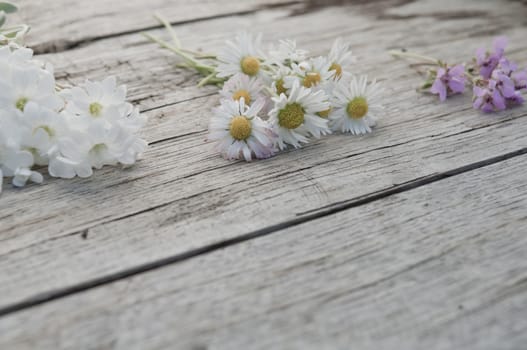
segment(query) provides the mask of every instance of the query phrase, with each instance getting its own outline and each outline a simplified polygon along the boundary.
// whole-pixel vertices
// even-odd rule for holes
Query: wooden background
[[[436,98],[414,92],[421,79],[405,62],[389,57],[387,49],[407,48],[454,62],[468,61],[477,47],[490,45],[497,34],[510,37],[509,56],[527,67],[527,4],[523,1],[436,0],[324,1],[234,0],[91,0],[19,0],[18,20],[33,26],[29,42],[42,59],[54,64],[59,82],[72,84],[113,74],[129,87],[129,97],[150,119],[143,135],[151,145],[141,161],[127,170],[104,168],[88,179],[62,180],[46,177],[45,184],[16,189],[6,186],[0,198],[0,349],[438,349],[527,349],[527,107],[522,107],[496,114],[483,114],[471,108],[470,93],[439,104]],[[214,87],[196,88],[199,76],[176,67],[177,59],[140,35],[142,31],[167,38],[151,14],[157,10],[172,22],[185,47],[215,52],[239,29],[264,33],[267,42],[290,37],[317,55],[326,52],[337,35],[351,42],[360,60],[355,69],[380,79],[386,87],[385,112],[374,134],[362,137],[334,135],[268,160],[249,163],[224,161],[204,141],[211,108],[219,102]]]

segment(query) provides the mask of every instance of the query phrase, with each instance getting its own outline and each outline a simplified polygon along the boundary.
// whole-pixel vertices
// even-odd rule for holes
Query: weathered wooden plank
[[[285,6],[295,2],[288,2],[281,0],[224,0],[220,1],[200,0],[151,0],[147,2],[139,0],[115,1],[110,3],[104,0],[86,1],[79,0],[59,1],[33,0],[18,0],[20,11],[18,18],[32,27],[32,32],[28,37],[28,45],[40,52],[50,52],[63,51],[87,42],[102,38],[134,32],[159,26],[158,22],[152,16],[154,12],[160,13],[171,22],[180,23],[224,16],[254,12],[263,8]]]
[[[153,125],[149,129],[146,136],[150,141],[154,142],[166,138],[179,136],[191,133],[203,132],[206,126],[209,107],[216,102],[212,99],[208,100],[204,98],[194,103],[183,104],[152,111],[151,115],[154,120]],[[385,52],[386,46],[382,47],[377,47],[371,54],[371,61],[364,62],[362,67],[366,73],[375,71],[380,78],[393,80],[395,84],[391,91],[397,92],[407,90],[408,94],[402,98],[406,99],[416,97],[410,89],[413,87],[413,82],[417,80],[410,71],[402,68],[407,66],[404,62],[396,62],[392,60],[388,61],[385,57]],[[466,46],[465,41],[460,41],[438,46],[431,46],[427,50],[445,52],[448,47],[454,52],[459,52],[461,47]],[[192,92],[181,91],[180,88],[172,94],[172,96],[182,94],[184,98],[193,98],[192,96],[198,96],[198,90],[192,87]],[[332,16],[337,16],[342,10],[335,10],[337,11],[323,13],[318,19],[319,22],[326,23],[322,19]],[[456,105],[443,106],[443,108],[451,108],[446,112],[452,111],[465,103],[464,101],[458,100]],[[73,57],[73,60],[62,60],[67,62],[71,62],[80,56],[88,56],[87,53],[91,50],[86,50]],[[390,108],[398,103],[398,100],[392,100],[389,96],[386,101]],[[133,71],[138,71],[145,70],[145,65],[143,61],[143,65],[134,66]],[[185,116],[179,117],[179,113],[184,114],[195,111],[192,119]],[[91,62],[92,69],[102,66],[99,61]],[[284,22],[280,22],[273,26],[279,30],[284,28]],[[176,80],[178,72],[169,75],[169,80]],[[388,45],[393,42],[393,38],[388,38],[383,44]],[[127,72],[126,78],[131,80],[134,76],[131,72]],[[413,105],[412,108],[419,108],[419,113],[426,112],[426,107],[421,112],[421,107]],[[107,73],[99,70],[93,75],[98,76]],[[158,89],[162,89],[162,86],[151,85],[152,90]],[[305,18],[309,22],[316,21],[317,17]],[[383,53],[382,59],[376,60],[379,51]],[[165,63],[167,72],[174,69],[169,65]],[[319,41],[314,41],[311,46],[318,47]],[[394,71],[403,72],[401,76],[393,74]],[[381,70],[377,69],[379,65],[388,66]],[[152,46],[147,48],[149,52],[155,51]],[[89,66],[84,62],[80,62],[79,66]],[[517,31],[518,38],[522,35],[523,31]],[[383,36],[381,31],[374,34]],[[30,193],[31,190],[24,190],[24,193]],[[132,52],[131,55],[140,54],[137,52]],[[151,133],[158,134],[150,138]],[[206,101],[208,103],[204,106],[201,104]],[[194,84],[194,81],[190,81],[189,84]],[[350,15],[346,14],[342,19]],[[157,78],[152,81],[160,81]],[[166,94],[169,91],[162,91]],[[212,91],[206,91],[207,94]],[[413,79],[413,81],[406,80]],[[429,99],[423,100],[430,101]]]
[[[396,185],[464,166],[470,162],[479,161],[516,151],[519,144],[526,144],[527,123],[524,116],[522,124],[514,120],[472,130],[464,128],[450,134],[444,129],[445,135],[417,137],[397,145],[383,142],[378,149],[363,151],[376,139],[365,139],[349,144],[344,150],[338,146],[349,141],[342,135],[304,150],[302,156],[285,155],[270,162],[211,168],[198,168],[211,157],[199,153],[198,140],[185,139],[187,144],[179,143],[184,149],[177,154],[166,155],[165,148],[160,148],[155,160],[144,164],[146,174],[132,182],[117,184],[103,175],[100,184],[83,183],[82,192],[70,185],[60,194],[64,200],[61,208],[50,213],[66,212],[74,222],[86,220],[81,209],[96,205],[103,216],[96,221],[88,223],[82,231],[61,233],[57,226],[70,227],[52,217],[43,217],[41,223],[22,223],[31,228],[4,242],[0,265],[4,273],[1,277],[2,307],[42,293],[73,286],[83,281],[117,273],[121,271],[179,254],[253,231],[306,216],[322,207],[359,198],[373,192],[389,189]],[[177,174],[182,164],[186,164],[189,175]],[[113,209],[117,192],[121,203],[117,211]],[[132,211],[141,202],[146,209],[140,212]],[[169,165],[169,170],[160,170],[158,164]],[[439,123],[431,123],[430,128],[437,131]],[[320,154],[328,154],[330,160],[320,159]],[[185,162],[186,157],[194,158],[193,163]],[[391,129],[385,129],[381,134],[389,134]],[[53,233],[49,235],[50,227],[55,227]],[[162,191],[166,194],[161,198],[158,191]],[[27,209],[18,207],[17,212]]]
[[[409,20],[382,18],[391,16],[390,7],[379,8],[377,12],[363,14],[361,5],[333,8],[300,16],[289,17],[290,8],[282,8],[271,11],[261,11],[256,14],[182,25],[176,28],[184,45],[191,48],[215,51],[223,47],[224,40],[240,29],[264,33],[268,39],[289,37],[297,39],[301,45],[313,50],[316,55],[326,50],[335,36],[342,36],[351,41],[357,55],[364,60],[360,64],[366,64],[365,72],[375,64],[393,63],[386,54],[386,48],[405,46],[425,51],[431,44],[444,43],[464,39],[463,45],[456,46],[465,50],[449,50],[443,52],[457,60],[466,59],[465,51],[470,52],[493,36],[515,28],[520,29],[521,13],[516,6],[503,6],[493,9],[491,22],[486,16],[469,17],[462,21],[457,19],[436,21],[427,17],[421,17],[407,9],[415,17]],[[129,86],[130,98],[144,109],[150,109],[189,98],[204,95],[213,90],[200,90],[195,88],[196,76],[175,67],[176,59],[170,53],[158,49],[156,45],[150,44],[139,33],[89,43],[85,47],[59,54],[43,55],[42,59],[50,60],[55,66],[62,83],[78,83],[87,78],[99,79],[113,73]],[[165,31],[151,30],[150,34],[163,35]],[[521,48],[522,44],[513,42],[513,48]],[[453,18],[457,12],[455,8],[450,8]],[[396,7],[399,12],[407,7]],[[423,35],[415,37],[415,31]],[[457,5],[463,8],[467,3]],[[308,22],[314,26],[305,26]],[[431,45],[434,50],[439,47]],[[480,38],[474,43],[474,38]]]
[[[424,349],[521,349],[527,340],[527,260],[527,237],[520,227],[526,226],[527,184],[524,178],[527,156],[523,155],[354,208],[263,237],[40,306],[0,319],[0,347],[8,349],[145,349],[171,348],[256,349],[282,348],[307,349]]]
[[[169,116],[182,106],[182,117],[163,125],[172,126],[166,136],[192,132],[197,134],[168,141],[154,146],[145,160],[138,167],[116,175],[110,168],[99,172],[93,180],[55,181],[42,186],[4,194],[2,246],[2,270],[8,272],[1,284],[4,306],[42,292],[71,285],[169,256],[301,216],[306,212],[338,202],[348,200],[398,184],[513,151],[525,145],[524,117],[507,123],[506,118],[516,118],[525,113],[524,109],[515,110],[498,118],[463,110],[468,101],[456,98],[447,105],[430,104],[431,98],[414,95],[413,85],[418,81],[403,63],[373,56],[373,61],[364,63],[364,69],[385,78],[394,96],[387,97],[387,115],[374,138],[331,137],[301,152],[292,152],[272,160],[251,165],[227,163],[218,158],[202,143],[209,105],[204,106],[197,100],[170,107]],[[426,50],[461,56],[461,48],[472,45],[458,39],[447,43],[446,37],[439,37],[440,44],[427,46]],[[336,9],[313,15],[306,20],[323,19],[330,15],[337,19],[342,10]],[[387,37],[373,52],[384,52],[393,38]],[[31,199],[47,203],[46,208],[36,210]],[[243,215],[252,216],[255,212],[263,215],[248,224]],[[523,35],[523,30],[511,30],[510,34],[514,40]],[[198,124],[187,116],[194,110],[198,111]],[[88,240],[82,241],[81,230],[87,230]],[[106,256],[93,266],[94,256]],[[276,29],[284,28],[284,22],[277,21]],[[377,181],[364,184],[372,175]],[[145,212],[135,219],[127,216]],[[377,69],[384,60],[390,64]],[[237,178],[240,183],[232,184],[232,178]],[[393,71],[405,72],[396,76]],[[128,234],[129,226],[136,227]],[[105,252],[124,252],[114,255]]]

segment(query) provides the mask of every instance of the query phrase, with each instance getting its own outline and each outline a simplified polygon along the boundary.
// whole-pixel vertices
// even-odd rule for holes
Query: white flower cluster
[[[218,151],[227,159],[243,159],[250,161],[255,158],[266,158],[290,146],[297,148],[315,138],[338,131],[357,135],[369,133],[375,122],[375,118],[382,109],[379,101],[382,90],[375,81],[368,83],[367,76],[355,76],[350,70],[355,60],[348,45],[337,39],[328,55],[323,57],[310,57],[308,52],[297,48],[295,42],[290,40],[280,41],[278,47],[272,49],[266,54],[261,49],[261,36],[254,37],[245,32],[236,37],[234,42],[227,42],[225,49],[217,58],[216,77],[227,79],[220,93],[221,99],[220,106],[214,109],[209,128],[209,140],[216,141]]]
[[[24,186],[28,180],[39,183],[43,181],[42,171],[46,165],[49,174],[54,177],[71,178],[76,176],[87,177],[92,174],[92,169],[120,163],[126,165],[133,164],[137,158],[146,148],[147,144],[136,134],[146,121],[133,106],[125,101],[126,93],[125,87],[116,85],[115,77],[107,78],[101,82],[87,82],[81,86],[68,89],[60,89],[56,86],[52,66],[40,63],[34,59],[32,50],[14,45],[6,45],[0,48],[0,192],[3,177],[12,177],[12,184],[16,186]]]

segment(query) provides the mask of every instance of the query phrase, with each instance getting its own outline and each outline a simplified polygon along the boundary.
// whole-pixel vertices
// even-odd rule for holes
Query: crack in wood
[[[58,40],[36,45],[32,48],[35,54],[42,54],[59,53],[81,47],[98,41],[127,35],[140,33],[144,31],[159,29],[163,28],[162,24],[149,26],[117,32],[110,34],[95,36],[79,40],[68,40],[66,39]],[[264,9],[284,8],[301,3],[301,1],[292,0],[279,4],[274,4],[262,5],[250,10],[241,11],[196,18],[192,19],[170,22],[171,26],[177,26],[207,21],[224,18],[249,15],[254,14]]]
[[[380,150],[387,149],[408,144],[428,138],[443,137],[449,137],[472,132],[472,131],[503,123],[523,117],[527,117],[527,113],[519,116],[502,119],[496,123],[482,125],[458,132],[450,134],[437,134],[427,135],[402,142],[379,147],[333,159],[321,162],[308,166],[289,171],[273,174],[269,177],[269,181],[263,181],[260,179],[259,185],[262,185],[274,182],[277,177],[284,177],[319,166],[328,164],[337,161],[347,159]],[[180,201],[183,201],[225,188],[227,186],[223,186],[188,196],[184,198],[179,198],[169,202],[160,204],[154,207],[150,207],[140,211],[128,214],[106,221],[91,223],[92,226],[86,227],[79,231],[74,231],[47,239],[43,241],[36,242],[28,246],[12,250],[0,255],[0,257],[24,250],[47,241],[53,241],[64,238],[87,233],[95,225],[105,224],[122,220],[154,210],[165,207]],[[230,166],[230,164],[226,164],[221,166],[211,168],[185,175],[172,181],[190,178],[204,173],[225,168]],[[331,204],[313,210],[297,213],[297,216],[303,216],[317,211],[346,203],[354,199]],[[199,131],[172,137],[150,143],[152,145],[180,138],[186,136],[191,136],[195,134],[204,134],[206,130]],[[144,176],[126,180],[120,183],[132,182],[140,178],[150,176],[149,174]],[[437,118],[445,117],[452,113],[448,112],[435,116]],[[284,153],[292,152],[296,150],[287,150]],[[472,108],[467,108],[459,111],[469,110]],[[242,161],[232,162],[235,163],[241,163]],[[168,219],[165,224],[168,224],[170,219]],[[249,179],[242,182],[251,181]],[[166,185],[164,183],[158,186]]]
[[[518,150],[452,170],[418,178],[362,196],[331,204],[314,210],[298,213],[298,217],[240,236],[168,257],[113,273],[102,276],[61,288],[53,289],[24,299],[19,303],[14,303],[0,310],[0,316],[25,309],[70,295],[82,292],[139,274],[183,261],[257,238],[272,234],[286,228],[292,227],[356,207],[423,186],[454,176],[525,154],[527,149]],[[454,135],[469,133],[475,130],[498,124],[525,116],[519,116],[514,118],[502,119],[496,123],[492,123],[470,127],[465,130],[455,133],[444,132],[413,139],[408,141],[341,157],[330,161],[337,161],[381,149],[401,145],[425,138],[445,138]],[[53,240],[65,237],[78,235],[80,239],[88,239],[89,228],[99,224],[92,221],[74,232],[49,239]],[[223,186],[172,201],[143,211],[147,212],[180,201],[184,204],[190,198],[197,197],[212,191],[219,191],[228,186]],[[153,141],[151,144],[157,144],[180,138],[205,133],[206,129]],[[78,47],[94,41],[127,34],[134,34],[141,30],[136,30],[113,35],[78,41]],[[141,213],[130,213],[120,218],[101,218],[104,223],[123,220]],[[509,26],[499,27],[474,33],[478,35],[488,35]],[[219,169],[218,167],[213,167],[191,174],[185,175],[185,178],[194,176]],[[168,218],[162,225],[168,225],[186,215],[183,211],[182,216],[177,215]],[[150,111],[176,104],[183,101],[167,103],[163,105],[146,109],[145,111]],[[292,174],[294,172],[279,173],[269,174],[269,179]],[[293,171],[297,173],[327,163],[328,161]],[[398,16],[386,19],[399,19],[414,18],[414,14]],[[445,15],[441,11],[424,16],[440,18]],[[171,182],[178,181],[180,177],[157,184],[156,188]],[[130,65],[129,60],[118,61],[118,65]],[[519,289],[524,290],[525,286],[525,280],[519,282]],[[206,20],[202,18],[194,21],[175,22],[181,24]],[[210,17],[206,19],[234,16],[233,14]],[[185,101],[211,96],[211,94],[188,99]],[[141,177],[137,177],[133,179],[128,179],[121,183],[132,182]],[[353,3],[368,3],[365,1],[353,1]],[[195,208],[202,203],[194,203]],[[148,100],[154,96],[143,97]],[[404,4],[405,0],[397,3]],[[41,244],[42,241],[31,245]],[[310,174],[305,174],[308,179]],[[452,114],[447,112],[445,116]],[[26,247],[17,250],[28,249]],[[280,7],[281,5],[270,7]]]
[[[384,11],[385,9],[400,6],[414,2],[415,0],[307,0],[302,7],[294,11],[291,15],[296,16],[318,11],[324,8],[338,6],[342,7],[345,6],[360,6],[361,11],[365,12],[376,13]]]
[[[79,293],[140,274],[164,267],[235,245],[254,239],[265,236],[318,219],[389,197],[396,194],[408,191],[439,181],[484,167],[527,154],[527,147],[518,150],[456,168],[440,173],[416,179],[400,185],[348,201],[339,204],[328,208],[277,224],[273,225],[238,236],[190,250],[183,253],[161,259],[111,274],[92,279],[75,285],[42,293],[23,301],[5,307],[0,310],[0,317],[68,296]]]

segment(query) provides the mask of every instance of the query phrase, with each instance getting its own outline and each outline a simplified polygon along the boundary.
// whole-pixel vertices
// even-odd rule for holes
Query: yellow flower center
[[[277,92],[279,95],[283,93],[285,94],[287,93],[287,89],[284,86],[284,80],[282,79],[280,79],[275,83]]]
[[[354,99],[349,102],[346,110],[349,117],[353,119],[359,119],[363,117],[367,114],[368,110],[368,105],[367,100],[363,97],[355,97]]]
[[[42,125],[42,126],[35,127],[33,130],[33,134],[34,134],[40,129],[47,133],[50,138],[54,137],[55,133],[55,132],[53,129],[46,125]]]
[[[260,63],[257,57],[251,56],[247,56],[243,58],[241,62],[241,66],[242,72],[250,76],[254,76],[259,73]]]
[[[94,102],[90,104],[89,109],[90,114],[94,117],[99,117],[102,111],[103,107],[102,105],[97,102]]]
[[[15,104],[16,108],[23,112],[26,105],[28,101],[28,99],[24,97],[22,97],[17,100]]]
[[[235,92],[234,92],[233,96],[232,96],[234,100],[240,100],[243,96],[245,103],[245,104],[249,105],[251,103],[251,99],[250,95],[248,91],[242,89]]]
[[[338,79],[342,77],[343,70],[341,65],[337,63],[333,63],[330,67],[329,71],[335,71],[335,79]]]
[[[304,118],[305,112],[301,105],[297,103],[293,103],[287,105],[279,112],[278,119],[280,126],[288,129],[295,129],[300,126],[304,122]]]
[[[318,115],[319,116],[323,118],[328,118],[330,113],[331,113],[332,109],[333,108],[329,108],[329,109],[317,113]]]
[[[321,80],[321,76],[319,73],[315,72],[308,72],[304,78],[303,83],[304,87],[309,88],[310,88],[318,84]]]
[[[247,139],[250,137],[252,128],[251,123],[245,116],[235,116],[231,121],[229,129],[231,135],[235,140],[242,141]]]
[[[108,147],[103,143],[98,143],[100,144],[95,144],[90,150],[89,152],[92,154],[97,154],[105,151]]]

